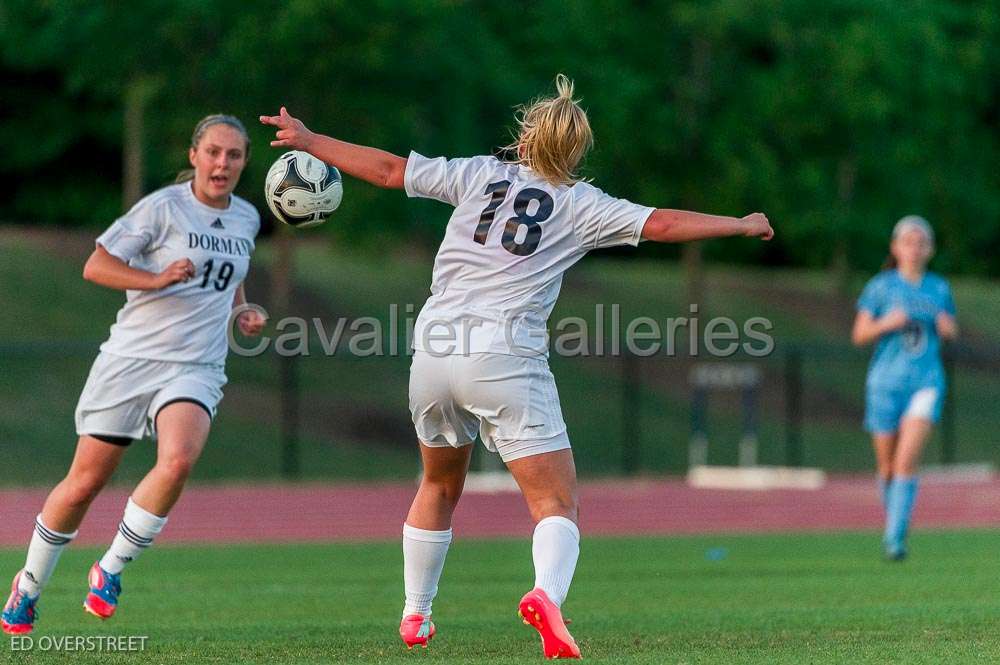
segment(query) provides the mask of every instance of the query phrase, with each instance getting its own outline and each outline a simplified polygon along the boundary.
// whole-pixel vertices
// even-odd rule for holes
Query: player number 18
[[[532,254],[537,248],[540,242],[542,233],[541,223],[545,221],[551,216],[554,206],[554,202],[551,196],[543,190],[529,187],[518,192],[514,201],[515,216],[507,220],[501,240],[502,246],[509,252],[518,256],[526,256]],[[488,184],[483,194],[491,194],[491,199],[482,212],[473,239],[477,244],[485,245],[488,233],[493,223],[495,213],[507,196],[511,182],[505,180]],[[533,200],[539,203],[534,213],[530,214],[526,211]],[[526,228],[523,238],[519,243],[516,239],[522,226]]]

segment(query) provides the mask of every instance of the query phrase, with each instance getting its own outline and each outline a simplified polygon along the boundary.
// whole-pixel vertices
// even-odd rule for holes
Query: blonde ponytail
[[[515,142],[505,148],[512,157],[511,161],[525,166],[547,181],[553,184],[571,184],[582,180],[575,171],[583,158],[593,145],[593,136],[586,113],[573,98],[574,84],[569,78],[559,73],[555,80],[557,95],[553,97],[543,97],[517,109],[516,120],[518,128]]]

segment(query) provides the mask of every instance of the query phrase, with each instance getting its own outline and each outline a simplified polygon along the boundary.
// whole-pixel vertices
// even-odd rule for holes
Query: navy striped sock
[[[77,533],[61,533],[47,527],[42,520],[41,515],[37,515],[35,522],[34,529],[27,555],[24,570],[20,576],[18,584],[19,590],[32,596],[37,596],[51,577],[63,549],[70,543]]]
[[[119,524],[118,531],[109,549],[101,559],[99,564],[102,569],[109,573],[120,574],[126,564],[138,557],[140,553],[150,546],[167,522],[167,518],[155,515],[140,507],[129,497],[122,521]]]

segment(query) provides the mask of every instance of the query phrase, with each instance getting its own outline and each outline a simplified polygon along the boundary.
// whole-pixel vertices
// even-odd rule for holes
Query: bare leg
[[[892,559],[899,560],[906,556],[906,540],[912,511],[917,494],[918,480],[915,475],[919,462],[920,455],[932,429],[931,421],[923,418],[908,417],[901,421],[892,471],[893,479],[888,492],[887,522],[884,539],[887,555]]]
[[[532,555],[535,575],[534,588],[522,597],[519,606],[519,613],[525,621],[538,630],[542,640],[543,652],[547,658],[558,657],[579,657],[580,651],[565,625],[560,609],[567,596],[579,556],[578,502],[575,467],[571,449],[565,449],[522,458],[508,463],[508,467],[521,489],[532,517],[536,522],[532,540]]]
[[[125,453],[126,448],[104,442],[89,436],[84,435],[79,438],[75,455],[68,474],[52,491],[47,498],[41,513],[43,522],[48,528],[59,532],[70,533],[77,530],[92,502],[110,479]]]
[[[896,452],[893,461],[893,476],[909,477],[916,474],[922,452],[932,430],[932,424],[930,420],[924,418],[908,417],[901,420]]]
[[[532,517],[536,523],[548,517],[556,516],[565,518],[575,523],[578,519],[578,502],[575,466],[571,448],[527,457],[509,462],[507,466],[520,488]]]
[[[405,522],[412,527],[428,530],[445,530],[450,528],[452,515],[462,493],[472,454],[472,444],[458,448],[446,447],[432,447],[421,444],[420,448],[423,470],[420,485],[412,503]]]
[[[872,439],[876,462],[878,476],[884,482],[889,482],[893,475],[893,460],[897,445],[897,433],[884,434],[880,433],[873,435]]]
[[[37,523],[29,545],[23,572],[18,578],[18,589],[29,596],[38,596],[52,575],[64,548],[71,542],[91,503],[113,474],[125,452],[125,448],[104,442],[89,436],[80,436],[74,458],[67,476],[49,493]]]
[[[185,484],[206,443],[211,424],[208,414],[198,405],[188,402],[176,402],[161,409],[157,416],[157,462],[151,471],[145,476],[132,493],[132,500],[148,512],[158,516],[166,516],[179,498]]]
[[[472,444],[460,447],[431,447],[421,444],[420,449],[423,467],[421,482],[403,526],[402,549],[403,549],[405,602],[400,630],[400,635],[409,647],[419,644],[425,646],[436,630],[430,622],[432,607],[452,537],[451,519],[462,492],[472,453]]]
[[[136,488],[127,502],[119,529],[107,551],[91,571],[91,592],[84,603],[88,610],[100,617],[107,618],[114,613],[117,606],[116,578],[126,566],[150,546],[167,522],[167,515],[179,497],[192,468],[203,450],[211,424],[208,414],[198,405],[188,402],[175,402],[161,409],[156,418],[157,432],[157,462]]]

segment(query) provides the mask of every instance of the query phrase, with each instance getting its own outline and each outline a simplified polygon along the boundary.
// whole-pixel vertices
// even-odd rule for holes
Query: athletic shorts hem
[[[505,464],[523,458],[572,448],[566,429],[560,433],[547,438],[506,440],[494,440],[496,449]]]
[[[554,432],[549,432],[536,436],[525,436],[519,432],[516,436],[508,437],[493,437],[492,440],[497,446],[507,443],[518,442],[524,442],[545,441],[560,437],[567,436],[568,429],[564,425],[563,428]]]
[[[904,415],[900,417],[897,427],[893,429],[886,429],[886,427],[866,425],[864,430],[872,436],[883,435],[898,434],[900,427],[904,421],[912,419],[917,420],[922,420],[927,422],[933,426],[939,425],[939,420],[929,416]]]
[[[214,420],[214,415],[212,411],[204,402],[192,397],[176,397],[168,400],[158,406],[153,418],[155,425],[155,420],[163,409],[168,406],[177,403],[192,403],[202,408],[213,422]]]
[[[471,440],[459,442],[453,444],[447,441],[433,441],[417,435],[418,440],[421,445],[431,448],[442,448],[446,447],[459,448],[465,447],[474,444],[475,440]]]
[[[892,430],[888,430],[881,428],[874,428],[869,426],[865,426],[865,431],[869,434],[873,436],[888,435],[894,435],[898,433],[898,427]]]
[[[934,426],[940,421],[945,394],[943,386],[925,386],[915,389],[888,390],[876,389],[869,386],[866,390],[864,425],[865,431],[873,435],[882,434],[893,434],[899,431],[900,424],[907,418],[918,418],[929,421]]]
[[[82,431],[77,431],[77,436],[88,436],[109,444],[123,447],[127,447],[140,438],[141,438],[141,433],[138,437],[133,434],[123,434],[104,432]],[[130,443],[118,443],[107,439],[128,439]]]

